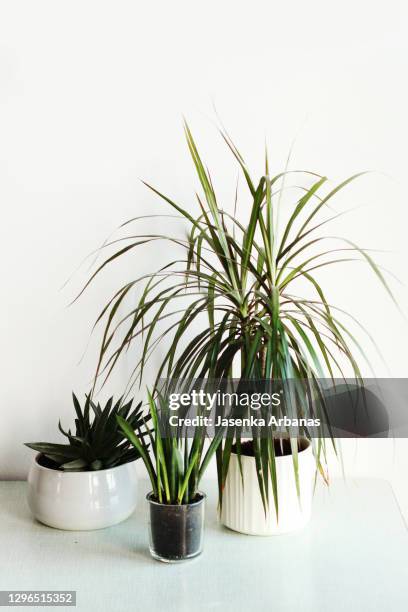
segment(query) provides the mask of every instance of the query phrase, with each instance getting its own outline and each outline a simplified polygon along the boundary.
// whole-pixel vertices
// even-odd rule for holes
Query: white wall
[[[404,30],[408,9],[404,1],[280,2],[195,2],[43,1],[3,0],[0,4],[0,108],[1,296],[0,477],[24,478],[31,453],[22,447],[23,441],[56,437],[55,426],[60,416],[65,423],[71,414],[70,390],[86,391],[94,367],[96,343],[92,343],[80,365],[92,322],[117,283],[168,256],[164,250],[152,249],[143,257],[131,258],[96,283],[92,291],[72,307],[66,307],[86,276],[86,267],[61,291],[60,287],[88,253],[98,246],[114,228],[131,216],[164,209],[139,182],[141,176],[193,208],[195,181],[182,136],[181,114],[186,113],[214,174],[220,195],[224,200],[231,195],[237,171],[214,129],[213,102],[251,165],[260,172],[265,136],[269,143],[271,161],[276,172],[282,169],[291,141],[296,137],[292,166],[311,168],[338,180],[364,168],[376,171],[346,193],[341,206],[366,205],[336,228],[364,246],[394,250],[381,260],[406,283],[406,188],[407,96],[406,79],[408,44]],[[406,353],[407,326],[369,275],[363,285],[357,272],[349,269],[325,277],[334,299],[352,309],[374,333],[394,376],[408,376]],[[392,444],[367,442],[355,458],[354,449],[345,453],[351,474],[382,474],[394,480],[408,512],[408,501],[401,476],[408,465],[408,446],[401,440],[395,455]],[[121,391],[128,367],[125,363],[109,387],[113,394]],[[407,289],[396,285],[397,298],[406,306]]]

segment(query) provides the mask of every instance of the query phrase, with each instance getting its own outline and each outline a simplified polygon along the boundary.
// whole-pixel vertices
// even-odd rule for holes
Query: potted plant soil
[[[112,397],[103,408],[87,395],[83,410],[74,393],[73,399],[76,416],[74,434],[71,430],[65,431],[59,422],[59,430],[68,440],[68,444],[41,443],[27,443],[26,445],[39,453],[34,457],[28,476],[28,504],[35,518],[46,525],[56,528],[68,530],[88,530],[104,528],[118,523],[129,517],[134,511],[137,501],[137,478],[135,464],[140,455],[124,436],[116,420],[117,414],[127,419],[131,427],[138,429],[145,426],[140,403],[132,410],[132,400],[122,405],[122,398],[114,404]]]
[[[120,239],[127,245],[118,251],[114,241],[104,246],[113,250],[92,276],[87,285],[106,267],[126,253],[149,243],[175,244],[182,255],[168,256],[159,271],[131,279],[109,301],[98,320],[105,323],[97,373],[109,364],[115,365],[133,340],[141,336],[143,340],[142,358],[134,367],[133,381],[141,378],[153,351],[167,342],[153,390],[158,389],[161,376],[176,380],[203,379],[218,380],[230,379],[239,364],[239,380],[296,382],[302,388],[291,405],[282,407],[282,416],[301,417],[312,415],[324,421],[325,411],[324,401],[310,402],[310,398],[319,397],[319,379],[354,378],[358,385],[362,375],[354,353],[362,348],[353,333],[358,322],[345,311],[334,306],[321,285],[319,271],[356,260],[363,261],[392,296],[381,270],[372,259],[371,253],[348,240],[330,235],[324,230],[342,213],[333,208],[335,196],[360,175],[355,175],[333,186],[326,177],[311,171],[283,171],[271,176],[267,154],[262,174],[254,181],[241,155],[226,133],[220,133],[242,171],[246,215],[237,213],[242,187],[236,190],[235,204],[219,201],[206,164],[202,161],[189,127],[185,124],[186,139],[201,187],[201,193],[197,195],[196,211],[188,210],[153,187],[148,186],[187,226],[187,238],[173,234],[132,232]],[[302,526],[310,515],[311,484],[316,471],[325,478],[325,430],[314,430],[314,438],[307,427],[295,433],[289,427],[286,431],[285,454],[276,450],[276,438],[283,435],[272,426],[260,441],[255,436],[246,446],[239,429],[231,427],[216,453],[220,504],[224,523],[233,529],[247,533],[277,533]],[[144,287],[126,317],[116,314],[129,294],[141,282]],[[112,351],[109,343],[120,325],[119,347]],[[129,223],[137,224],[141,218],[134,218]]]
[[[203,549],[203,537],[205,510],[205,494],[199,490],[199,483],[220,441],[220,437],[215,437],[204,453],[205,436],[198,428],[190,441],[179,431],[165,432],[159,424],[157,403],[149,393],[149,403],[152,427],[148,430],[151,438],[151,454],[143,437],[134,432],[132,426],[119,414],[117,420],[124,434],[139,453],[143,460],[152,486],[152,491],[147,495],[149,522],[150,554],[157,560],[170,563],[185,561],[200,555]],[[159,409],[166,410],[166,406],[162,404]]]

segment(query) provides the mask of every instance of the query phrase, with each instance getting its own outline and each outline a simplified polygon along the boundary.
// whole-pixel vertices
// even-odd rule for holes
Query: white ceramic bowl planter
[[[279,518],[277,522],[271,484],[269,483],[270,496],[269,501],[269,507],[265,515],[259,488],[254,457],[242,455],[241,460],[244,484],[243,488],[238,461],[236,454],[231,454],[227,478],[223,495],[222,512],[222,523],[229,528],[242,533],[253,535],[279,535],[300,529],[306,525],[311,517],[313,488],[316,466],[311,444],[307,439],[301,438],[298,456],[300,495],[300,503],[297,495],[293,465],[292,455],[277,456],[276,460],[279,512]]]
[[[33,461],[28,477],[28,504],[35,518],[46,525],[59,529],[70,530],[90,530],[104,528],[118,523],[129,517],[135,509],[137,501],[137,485],[136,460],[113,468],[95,471],[73,472],[52,469],[43,466],[38,462],[39,454]]]

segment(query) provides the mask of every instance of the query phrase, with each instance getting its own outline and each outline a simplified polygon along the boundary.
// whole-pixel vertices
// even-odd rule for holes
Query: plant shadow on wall
[[[156,398],[160,379],[224,379],[232,376],[233,366],[239,360],[241,378],[247,380],[294,380],[299,383],[286,411],[299,416],[325,410],[323,398],[311,407],[310,398],[320,397],[319,378],[346,378],[350,371],[357,382],[363,381],[358,361],[367,357],[353,330],[357,324],[371,342],[371,336],[354,318],[329,300],[319,280],[319,270],[348,262],[363,260],[395,302],[381,269],[373,260],[369,251],[343,237],[340,247],[327,246],[334,238],[325,234],[326,226],[344,213],[334,212],[331,205],[337,194],[364,173],[359,173],[330,188],[327,178],[314,172],[285,170],[272,177],[266,152],[264,172],[255,182],[242,156],[226,133],[221,134],[241,170],[252,205],[247,218],[238,215],[238,189],[233,211],[226,211],[218,201],[210,174],[203,163],[189,128],[185,123],[186,139],[202,190],[196,197],[197,213],[190,212],[152,186],[145,184],[187,224],[187,238],[153,233],[130,235],[108,243],[102,249],[117,249],[99,265],[81,292],[85,291],[97,275],[124,255],[149,243],[163,241],[183,249],[184,255],[165,261],[160,269],[131,280],[119,289],[102,310],[96,323],[104,328],[95,380],[105,381],[132,343],[142,338],[142,352],[132,371],[129,385],[141,384],[147,363],[157,348],[167,342],[165,355],[158,370],[152,394]],[[283,441],[272,425],[265,436],[243,440],[239,428],[229,428],[216,450],[219,497],[223,521],[227,526],[245,533],[270,534],[292,530],[306,523],[310,515],[311,489],[317,471],[327,481],[326,441],[323,437],[312,438],[306,428],[303,436],[293,436],[289,428]],[[181,473],[186,474],[192,454],[197,453],[197,467],[205,446],[191,442],[179,467]],[[288,191],[285,180],[295,175],[297,194],[291,204],[283,206],[282,195]],[[140,291],[136,305],[124,312],[128,297]],[[282,486],[290,480],[292,494],[285,499]],[[157,463],[159,468],[170,460],[171,450]],[[137,224],[145,216],[132,219],[125,224]],[[259,511],[255,517],[250,513],[255,505]]]

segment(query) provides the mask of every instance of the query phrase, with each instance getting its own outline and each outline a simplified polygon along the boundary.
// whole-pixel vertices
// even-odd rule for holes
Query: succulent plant
[[[148,418],[143,417],[142,401],[131,411],[133,400],[122,405],[123,396],[114,405],[113,398],[109,399],[104,407],[92,400],[90,394],[85,396],[86,400],[83,409],[73,392],[73,401],[76,414],[75,423],[75,433],[63,430],[60,421],[58,427],[60,431],[68,440],[69,444],[47,443],[43,442],[25,443],[28,447],[40,453],[50,467],[67,471],[90,471],[111,468],[134,460],[140,457],[138,450],[127,440],[117,422],[117,415],[125,419],[132,430],[138,430],[143,437],[141,430]]]

